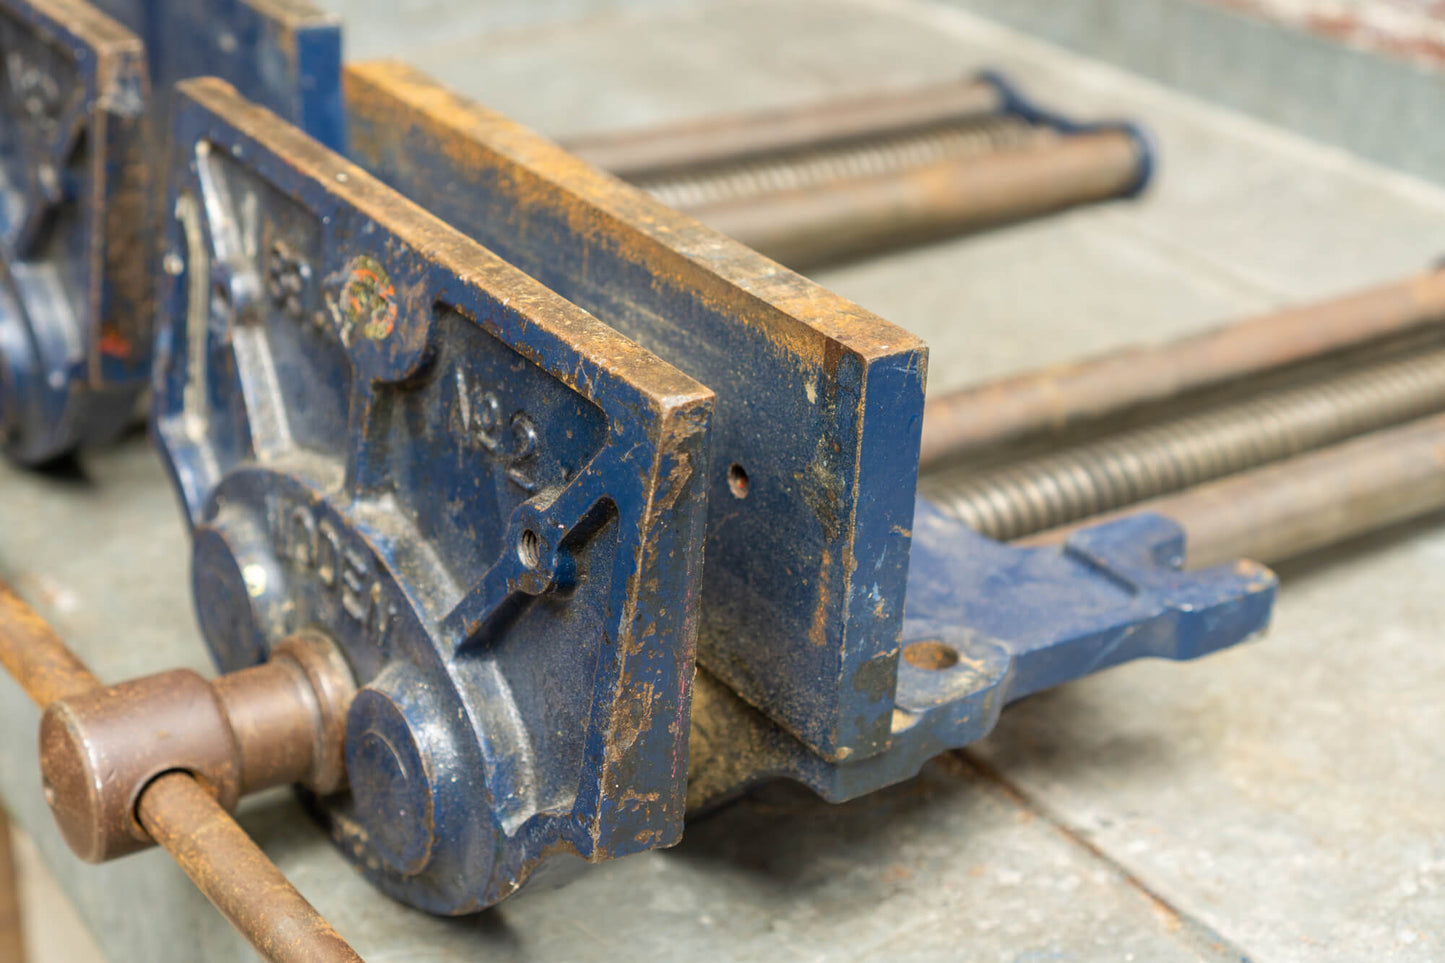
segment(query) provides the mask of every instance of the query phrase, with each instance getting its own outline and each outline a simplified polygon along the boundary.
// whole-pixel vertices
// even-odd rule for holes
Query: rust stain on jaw
[[[630,260],[649,263],[661,278],[695,291],[701,302],[765,333],[776,349],[818,367],[828,349],[842,348],[864,361],[925,350],[918,337],[665,205],[507,119],[439,85],[413,68],[392,61],[347,65],[344,77],[346,100],[367,115],[392,116],[424,132],[444,154],[469,167],[507,169],[519,202],[518,216],[525,220],[528,207],[563,212],[570,228],[599,246],[624,249]],[[384,146],[358,141],[355,146],[362,157]]]

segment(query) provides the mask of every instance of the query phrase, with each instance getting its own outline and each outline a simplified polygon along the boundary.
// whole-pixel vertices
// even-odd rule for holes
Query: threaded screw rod
[[[1019,100],[1000,80],[983,78],[907,92],[885,93],[850,101],[744,115],[726,116],[574,139],[566,149],[752,248],[798,269],[1138,192],[1147,180],[1152,163],[1147,142],[1137,130],[1122,126],[1101,126],[1064,133],[1059,125]]]
[[[910,130],[926,128],[967,118],[995,115],[1006,107],[1006,94],[995,79],[969,78],[908,90],[881,91],[850,98],[777,109],[711,116],[637,129],[606,132],[569,139],[564,146],[570,152],[629,181],[662,171],[714,164]]]
[[[1269,463],[1445,409],[1445,348],[1419,355],[1382,362],[1300,386],[1200,413],[1128,430],[1103,439],[983,472],[955,470],[924,477],[919,488],[945,511],[984,534],[1000,540],[1011,540]]]
[[[1154,513],[1173,519],[1185,532],[1186,568],[1197,569],[1245,558],[1270,564],[1445,508],[1445,415],[1434,415],[1135,505],[1126,509],[1029,536],[1016,544],[1029,546],[1062,544],[1077,530],[1136,513]]]
[[[771,155],[743,158],[686,169],[648,172],[626,179],[668,205],[681,210],[694,210],[718,204],[742,202],[776,192],[819,189],[838,181],[891,175],[937,163],[967,161],[993,152],[1031,147],[1059,139],[1052,129],[1035,125],[1020,117],[1006,115],[970,119],[926,129],[899,132],[837,144],[828,144]]]

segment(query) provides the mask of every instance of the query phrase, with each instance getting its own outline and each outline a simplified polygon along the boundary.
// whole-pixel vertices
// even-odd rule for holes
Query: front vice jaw
[[[252,664],[297,630],[321,631],[344,653],[360,689],[348,713],[345,743],[350,793],[315,799],[316,810],[356,866],[389,895],[434,913],[465,913],[500,901],[556,856],[603,860],[675,842],[681,832],[711,393],[216,82],[182,84],[176,142],[196,145],[175,173],[167,259],[179,265],[166,296],[156,380],[156,431],[193,524],[194,593],[206,636],[223,667]],[[298,281],[276,294],[266,285],[277,251],[285,251]]]

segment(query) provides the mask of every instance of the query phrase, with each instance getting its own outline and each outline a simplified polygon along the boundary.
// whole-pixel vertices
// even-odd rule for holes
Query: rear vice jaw
[[[386,892],[431,912],[461,913],[496,903],[554,854],[600,860],[675,842],[681,832],[710,393],[218,83],[183,84],[176,141],[199,146],[176,172],[170,254],[185,261],[167,295],[156,390],[156,426],[194,525],[194,590],[204,630],[219,662],[228,668],[259,662],[276,642],[301,629],[323,632],[341,647],[360,687],[346,722],[349,794],[317,801],[343,849]],[[267,285],[281,259],[297,283]]]
[[[1140,515],[1081,530],[1060,547],[1014,548],[981,536],[920,498],[914,523],[908,601],[897,666],[891,739],[885,752],[839,764],[819,756],[709,676],[700,674],[694,701],[692,763],[688,792],[689,812],[710,808],[763,779],[783,777],[801,781],[830,801],[841,802],[909,778],[932,756],[982,739],[993,729],[1004,706],[1033,693],[1137,658],[1193,659],[1249,639],[1267,629],[1278,580],[1265,566],[1245,561],[1197,572],[1182,572],[1183,535],[1177,524],[1160,516]]]
[[[8,0],[0,3],[0,254],[0,426],[9,455],[25,464],[48,461],[82,443],[113,437],[132,418],[134,402],[144,383],[146,346],[139,330],[149,312],[147,258],[138,254],[146,177],[140,158],[147,81],[142,48],[137,38],[92,9]]]
[[[0,0],[0,296],[0,440],[11,457],[27,465],[48,461],[75,449],[111,440],[136,421],[136,403],[148,385],[153,339],[154,232],[163,191],[170,86],[179,79],[201,73],[222,75],[329,144],[340,144],[340,32],[336,19],[292,0],[256,6],[241,0]]]

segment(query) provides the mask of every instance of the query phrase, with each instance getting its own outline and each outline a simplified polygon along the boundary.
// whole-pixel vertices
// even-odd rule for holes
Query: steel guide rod
[[[361,961],[360,957],[291,883],[239,825],[195,779],[184,773],[174,772],[160,776],[146,788],[137,805],[138,818],[159,845],[166,850],[198,888],[264,958],[284,963]]]
[[[266,959],[285,963],[358,961],[362,959],[285,877],[209,791],[188,772],[176,770],[157,777],[142,789],[135,807],[136,818],[153,839],[166,850],[209,900]],[[103,689],[102,683],[38,614],[5,583],[0,582],[0,663],[41,709]]]
[[[1226,325],[1165,344],[1137,347],[1088,360],[1043,369],[930,398],[926,403],[919,471],[927,473],[994,446],[1052,433],[1216,385],[1440,324],[1445,318],[1445,270],[1434,270],[1321,302],[1294,307]]]

